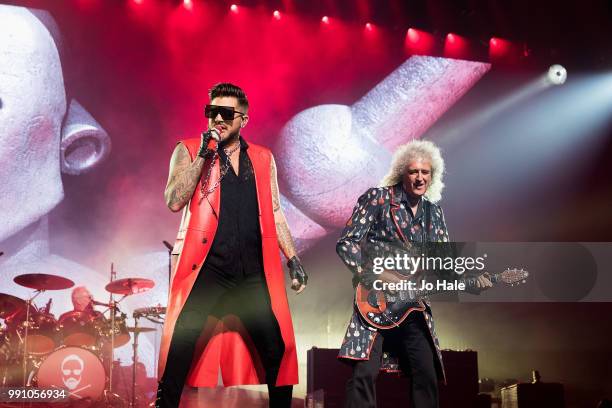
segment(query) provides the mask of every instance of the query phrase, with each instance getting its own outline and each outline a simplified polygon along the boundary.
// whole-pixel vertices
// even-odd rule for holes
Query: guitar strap
[[[429,236],[430,232],[431,220],[431,205],[429,201],[424,201],[425,219],[425,230],[422,235],[422,246],[423,252],[427,257],[427,251],[428,247],[427,242],[431,241]]]

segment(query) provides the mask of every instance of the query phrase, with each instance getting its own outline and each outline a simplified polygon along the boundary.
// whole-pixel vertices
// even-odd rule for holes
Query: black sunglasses
[[[235,113],[242,117],[246,115],[242,112],[236,111],[232,106],[228,106],[208,105],[208,103],[205,107],[205,117],[212,119],[216,118],[219,114],[225,122],[226,121],[233,120],[235,117]]]

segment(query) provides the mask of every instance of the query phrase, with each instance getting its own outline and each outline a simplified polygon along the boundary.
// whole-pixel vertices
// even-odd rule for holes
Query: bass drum
[[[92,401],[97,401],[102,397],[105,386],[106,378],[106,372],[100,359],[97,355],[86,349],[78,347],[62,347],[48,355],[40,365],[36,376],[37,382],[37,386],[43,388],[54,388],[59,387],[67,390],[71,399],[75,400]]]

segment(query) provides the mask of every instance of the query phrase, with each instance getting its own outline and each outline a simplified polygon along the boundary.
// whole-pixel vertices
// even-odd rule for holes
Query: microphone
[[[217,154],[218,147],[220,138],[218,130],[214,129],[214,128],[201,133],[201,142],[200,147],[197,155],[205,159],[206,159],[212,154],[213,156]],[[206,146],[203,144],[206,143]]]
[[[170,251],[174,250],[173,249],[173,245],[169,243],[170,242],[164,240],[163,242],[162,240],[162,242],[166,248]]]
[[[52,298],[50,298],[47,303],[45,307],[45,313],[48,314],[49,314],[52,302]]]
[[[220,135],[217,129],[213,128],[204,133],[204,137],[209,139],[207,146],[207,149],[210,150],[216,151],[220,140]]]
[[[109,305],[109,303],[107,303],[96,301],[92,298],[91,299],[91,304],[99,306],[104,306],[108,307]]]

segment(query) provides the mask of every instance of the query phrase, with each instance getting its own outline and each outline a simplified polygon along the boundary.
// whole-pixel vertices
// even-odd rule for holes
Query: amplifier
[[[352,373],[352,366],[340,361],[337,357],[339,349],[327,349],[312,347],[307,353],[307,407],[312,408],[343,408],[346,383]],[[473,351],[462,351],[442,350],[447,380],[447,385],[440,384],[440,408],[473,408],[478,394],[478,380],[477,353]],[[396,408],[400,406],[410,406],[410,379],[397,373],[389,373],[381,372],[377,381],[377,402],[378,408]]]
[[[520,383],[505,387],[501,389],[502,404],[502,408],[565,408],[563,384],[557,383],[545,383],[539,382],[537,383]]]

